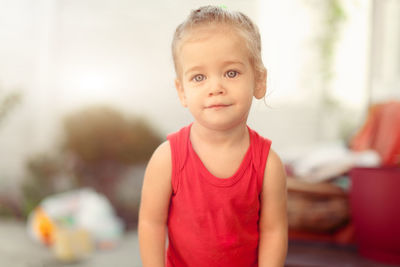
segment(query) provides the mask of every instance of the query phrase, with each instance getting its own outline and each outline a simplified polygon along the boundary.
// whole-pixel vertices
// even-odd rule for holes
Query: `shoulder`
[[[165,141],[158,146],[154,153],[154,155],[170,158],[170,153],[171,151],[169,141],[167,141],[169,140]]]
[[[170,146],[168,141],[165,141],[155,150],[152,156],[147,165],[144,178],[144,184],[158,184],[169,185],[171,180],[172,165],[171,158],[171,151]]]
[[[284,166],[278,154],[272,149],[270,149],[265,168],[264,177],[264,187],[263,185],[264,189],[266,185],[270,185],[271,187],[271,184],[276,185],[285,186],[286,184],[286,174]]]
[[[266,165],[266,170],[273,170],[277,168],[279,168],[277,169],[283,168],[283,164],[278,154],[271,148],[269,151],[269,153]]]
[[[155,167],[159,168],[163,168],[165,172],[165,168],[171,169],[172,164],[171,161],[171,148],[169,142],[170,141],[165,141],[157,147],[157,148],[154,152],[148,164],[148,165],[147,169]]]

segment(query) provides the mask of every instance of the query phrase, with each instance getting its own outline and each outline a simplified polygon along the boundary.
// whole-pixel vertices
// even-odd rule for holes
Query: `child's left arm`
[[[270,150],[265,170],[263,186],[261,197],[261,209],[259,226],[260,236],[258,257],[259,255],[259,267],[279,267],[284,266],[287,252],[288,240],[287,202],[286,177],[285,171],[282,163],[278,155],[272,150]]]

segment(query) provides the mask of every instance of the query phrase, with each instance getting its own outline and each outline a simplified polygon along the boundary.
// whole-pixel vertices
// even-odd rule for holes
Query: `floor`
[[[315,243],[297,241],[289,243],[289,249],[285,267],[358,267],[379,267],[400,266],[400,265],[388,265],[363,258],[359,256],[355,247],[334,245],[325,243]]]
[[[129,232],[121,241],[117,248],[104,251],[97,251],[84,261],[68,264],[57,262],[51,250],[35,243],[27,236],[24,223],[0,220],[0,266],[11,267],[110,267],[139,267],[141,266],[137,236],[137,232]],[[355,248],[334,246],[321,243],[309,243],[296,241],[289,244],[289,250],[285,267],[334,267],[338,266],[343,267],[384,267],[393,266],[370,261],[360,257]]]
[[[55,260],[54,253],[49,249],[32,241],[27,234],[25,224],[18,222],[2,221],[0,217],[0,267],[111,267],[141,267],[139,252],[138,240],[136,232],[130,232],[125,235],[116,248],[112,249],[94,252],[90,257],[83,261],[72,263],[62,263]]]

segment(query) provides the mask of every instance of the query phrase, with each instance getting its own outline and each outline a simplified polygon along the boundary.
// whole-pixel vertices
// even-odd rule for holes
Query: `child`
[[[207,6],[193,11],[185,22],[177,27],[172,44],[173,57],[177,76],[175,84],[182,105],[188,108],[194,118],[194,123],[167,137],[168,141],[160,145],[149,161],[144,180],[139,218],[139,239],[143,266],[187,266],[214,267],[284,266],[287,248],[286,180],[283,166],[278,156],[270,148],[271,142],[249,128],[246,123],[253,97],[260,99],[266,95],[266,70],[262,63],[260,37],[256,26],[243,13],[233,13],[217,7]],[[168,249],[165,255],[166,227],[168,231]]]

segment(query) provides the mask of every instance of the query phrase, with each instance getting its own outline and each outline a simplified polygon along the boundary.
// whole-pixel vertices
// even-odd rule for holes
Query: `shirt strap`
[[[268,139],[261,136],[256,132],[253,130],[249,128],[250,130],[251,139],[252,145],[252,159],[254,167],[257,173],[257,183],[258,193],[260,194],[262,191],[264,177],[265,173],[265,169],[269,153],[271,146],[271,140]]]
[[[176,194],[179,186],[179,180],[180,174],[186,162],[188,153],[188,146],[191,124],[174,133],[168,135],[167,138],[169,142],[171,150],[172,170],[172,174],[171,178],[173,193]]]

